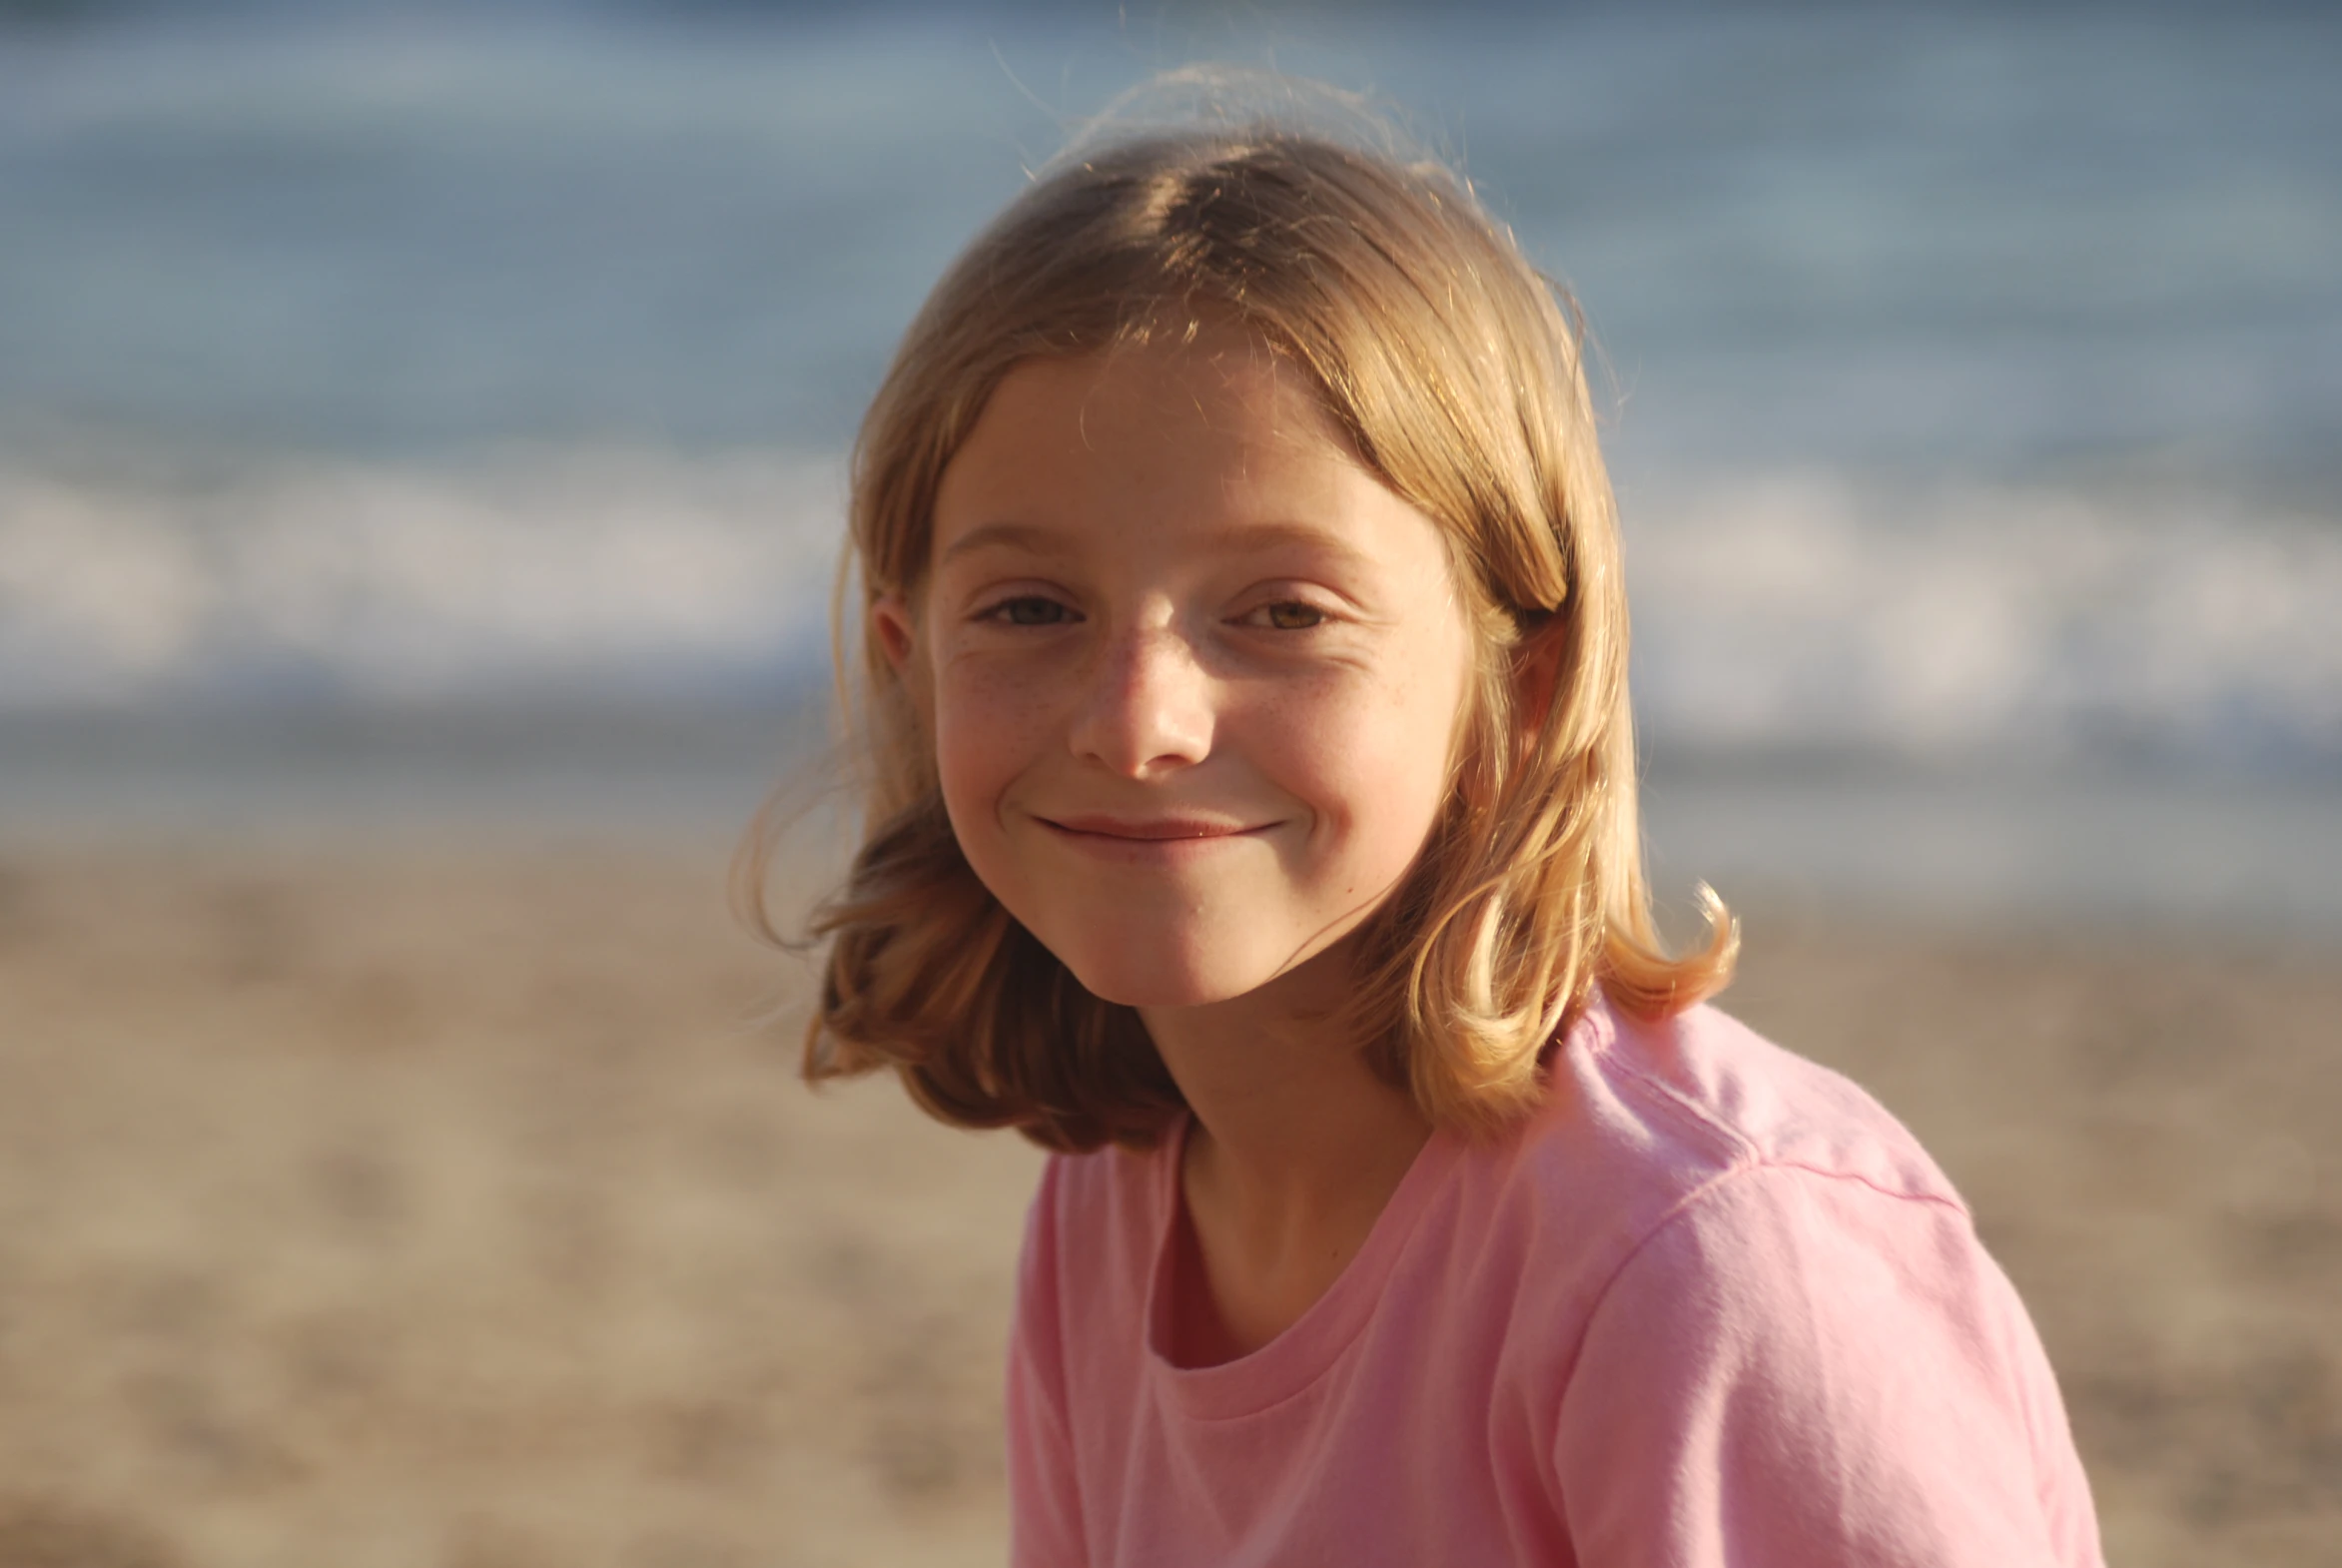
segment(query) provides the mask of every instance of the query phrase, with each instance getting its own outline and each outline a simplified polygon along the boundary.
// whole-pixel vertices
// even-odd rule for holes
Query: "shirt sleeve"
[[[1570,1539],[1584,1568],[2101,1568],[2094,1518],[2045,1356],[2012,1288],[1975,1238],[1965,1211],[1944,1199],[1888,1193],[1855,1178],[1784,1167],[1756,1167],[1710,1186],[1643,1243],[1604,1290],[1563,1393],[1554,1455]]]
[[[1006,1450],[1011,1512],[1011,1562],[1014,1568],[1080,1568],[1086,1560],[1064,1373],[1057,1212],[1059,1161],[1050,1160],[1029,1212],[1021,1258],[1006,1385]]]

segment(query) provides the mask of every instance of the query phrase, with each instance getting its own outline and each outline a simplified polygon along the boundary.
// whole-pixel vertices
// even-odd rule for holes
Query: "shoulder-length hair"
[[[851,588],[842,576],[835,640],[865,827],[849,874],[812,923],[830,947],[802,1064],[812,1082],[892,1068],[927,1111],[956,1126],[1009,1126],[1058,1151],[1153,1143],[1181,1112],[1182,1100],[1134,1010],[1097,999],[991,895],[964,859],[945,814],[931,740],[894,668],[864,633],[878,597],[917,595],[928,572],[937,486],[995,388],[1018,363],[1186,337],[1205,321],[1238,325],[1303,374],[1360,462],[1441,528],[1479,652],[1445,806],[1407,876],[1355,936],[1358,981],[1349,1015],[1369,1064],[1441,1126],[1485,1136],[1517,1121],[1543,1096],[1542,1052],[1602,990],[1613,1005],[1644,1017],[1670,1014],[1722,988],[1736,956],[1736,928],[1711,894],[1706,947],[1671,957],[1654,930],[1642,860],[1627,679],[1628,625],[1612,496],[1597,446],[1576,311],[1449,172],[1276,124],[1141,136],[1066,163],[1028,188],[955,261],[914,320],[862,424],[851,473]],[[1555,674],[1539,712],[1519,711],[1531,653]],[[746,861],[761,898],[762,837]]]

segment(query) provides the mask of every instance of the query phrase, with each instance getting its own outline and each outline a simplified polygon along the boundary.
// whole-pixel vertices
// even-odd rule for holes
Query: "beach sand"
[[[1004,1539],[997,1376],[1022,1209],[1040,1157],[1011,1136],[957,1134],[925,1124],[885,1083],[812,1095],[793,1082],[794,1025],[754,1021],[803,997],[805,973],[746,939],[725,911],[722,846],[679,840],[516,844],[445,835],[390,844],[86,845],[0,851],[0,1568],[665,1568],[998,1562]],[[1983,1233],[2030,1302],[2064,1384],[2117,1565],[2327,1563],[2342,1532],[2342,1183],[2335,1065],[2342,968],[2331,948],[2264,949],[2170,931],[1997,935],[1749,904],[1744,977],[1726,1004],[1785,1044],[1853,1073],[1914,1127],[1972,1199]]]

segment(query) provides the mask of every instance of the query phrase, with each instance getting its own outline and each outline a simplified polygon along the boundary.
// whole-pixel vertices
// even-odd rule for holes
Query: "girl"
[[[1704,949],[1672,957],[1655,938],[1640,861],[1619,548],[1571,315],[1452,176],[1267,122],[1130,138],[1043,177],[956,262],[912,326],[861,431],[851,507],[862,611],[867,830],[847,883],[816,926],[832,940],[804,1067],[814,1080],[891,1068],[928,1111],[957,1126],[1013,1126],[1053,1151],[1026,1237],[1007,1389],[1014,1560],[1021,1564],[2084,1565],[2100,1560],[2087,1490],[2036,1335],[1941,1172],[1865,1094],[1701,1005],[1730,976],[1736,937],[1720,905]]]

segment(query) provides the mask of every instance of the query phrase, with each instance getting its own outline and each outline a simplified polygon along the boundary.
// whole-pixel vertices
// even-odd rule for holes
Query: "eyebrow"
[[[1067,553],[1063,537],[1052,530],[1029,524],[1003,521],[984,524],[969,531],[944,550],[938,560],[939,566],[966,554],[986,548],[1017,548],[1040,554],[1051,555]]]
[[[1342,558],[1345,563],[1363,563],[1367,557],[1351,543],[1326,529],[1301,522],[1269,521],[1232,524],[1212,531],[1203,541],[1207,548],[1228,552],[1255,552],[1295,545],[1326,551]],[[1060,531],[1028,523],[1004,521],[981,524],[956,540],[938,557],[938,566],[987,547],[1022,549],[1036,554],[1060,556],[1070,553],[1068,542]]]

